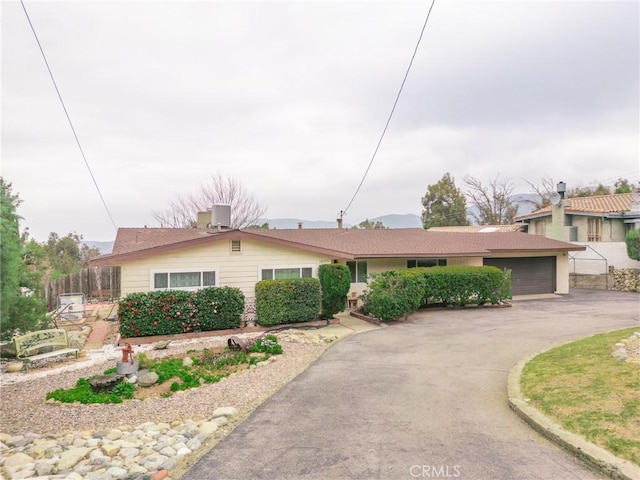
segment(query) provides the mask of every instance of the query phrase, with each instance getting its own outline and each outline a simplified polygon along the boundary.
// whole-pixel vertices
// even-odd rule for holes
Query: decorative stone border
[[[536,356],[561,345],[557,345],[520,360],[509,372],[507,385],[508,391],[508,402],[511,409],[535,430],[542,435],[587,463],[601,472],[616,480],[640,480],[640,472],[637,466],[630,462],[619,458],[604,449],[589,442],[582,437],[566,430],[530,405],[522,393],[520,387],[520,380],[524,366]]]

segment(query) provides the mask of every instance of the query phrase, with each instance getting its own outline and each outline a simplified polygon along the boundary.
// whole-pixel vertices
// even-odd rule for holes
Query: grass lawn
[[[530,404],[561,425],[567,430],[582,436],[591,442],[604,448],[619,457],[640,465],[640,364],[618,361],[612,355],[612,347],[621,340],[630,337],[638,327],[597,335],[555,348],[537,356],[525,366],[521,379],[521,388],[524,395],[530,399]]]

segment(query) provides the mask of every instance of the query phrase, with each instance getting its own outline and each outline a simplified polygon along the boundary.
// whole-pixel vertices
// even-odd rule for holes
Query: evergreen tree
[[[20,293],[21,242],[19,232],[19,218],[16,212],[17,207],[20,203],[19,196],[12,193],[12,185],[0,178],[0,280],[0,318],[3,333],[11,323],[11,315]]]
[[[385,229],[388,227],[385,227],[382,221],[374,221],[376,222],[371,221],[367,218],[356,226],[351,227],[354,229]]]
[[[432,227],[445,226],[463,226],[469,224],[467,217],[466,206],[466,199],[460,190],[456,187],[454,178],[447,171],[440,181],[432,185],[428,185],[426,194],[422,199],[422,204],[424,208],[422,215],[423,228],[427,229]]]
[[[46,311],[39,274],[30,270],[28,264],[33,258],[25,247],[19,233],[19,217],[16,212],[20,202],[19,196],[12,193],[12,185],[0,177],[0,323],[0,338],[9,339],[16,330],[26,332],[38,329],[46,319]]]
[[[614,193],[616,194],[631,193],[632,191],[632,187],[627,179],[620,178],[615,182],[614,186],[615,188]]]
[[[80,271],[83,266],[83,261],[80,244],[82,237],[76,234],[69,233],[66,237],[60,237],[56,232],[51,232],[47,241],[46,248],[50,263],[53,270],[53,277],[55,278]]]

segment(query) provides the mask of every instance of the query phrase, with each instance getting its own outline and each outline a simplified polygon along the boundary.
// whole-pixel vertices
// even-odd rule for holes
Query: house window
[[[231,252],[236,253],[242,252],[241,251],[241,240],[231,240]]]
[[[348,261],[346,262],[351,274],[351,283],[367,283],[367,261]]]
[[[407,261],[407,268],[426,267],[443,266],[447,266],[447,259],[411,259]]]
[[[194,271],[188,270],[156,271],[152,272],[152,290],[158,290],[172,289],[183,290],[195,290],[203,287],[216,286],[217,271],[213,269],[205,269],[207,270]]]
[[[302,278],[311,278],[313,271],[312,267],[270,267],[266,268],[261,268],[261,280],[274,280]]]
[[[602,218],[596,217],[587,219],[588,241],[601,241],[602,223]]]
[[[534,222],[535,228],[535,234],[538,235],[542,236],[546,236],[546,222],[544,221],[536,221],[538,222]]]

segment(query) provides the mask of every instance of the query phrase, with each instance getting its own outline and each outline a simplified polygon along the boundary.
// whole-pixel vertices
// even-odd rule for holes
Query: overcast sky
[[[151,212],[165,208],[174,196],[196,190],[215,172],[235,178],[267,209],[265,217],[331,221],[349,203],[370,161],[418,39],[430,2],[372,1],[284,1],[272,2],[178,1],[32,2],[24,2],[98,185],[118,227],[157,226]],[[524,179],[538,184],[544,175],[573,187],[613,182],[620,177],[639,182],[639,2],[443,1],[436,3],[393,118],[370,172],[344,220],[349,223],[391,213],[421,213],[425,189],[449,171],[463,190],[467,173],[487,182],[499,175],[514,182],[516,194],[531,191]],[[33,237],[43,242],[50,232],[82,234],[87,240],[114,240],[115,231],[80,153],[20,2],[2,1],[2,174],[24,201],[18,211]]]

